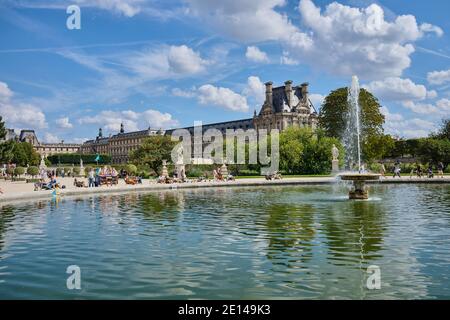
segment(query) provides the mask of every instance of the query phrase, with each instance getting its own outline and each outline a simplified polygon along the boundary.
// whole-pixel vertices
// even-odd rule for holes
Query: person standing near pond
[[[394,166],[394,173],[393,177],[394,179],[397,175],[400,179],[401,178],[400,171],[401,173],[400,163],[401,162],[397,161]]]
[[[95,177],[94,170],[91,168],[88,174],[88,187],[94,187],[95,185],[94,181]]]
[[[383,163],[381,161],[380,166],[380,173],[383,178],[385,178],[386,169]]]
[[[444,167],[444,166],[442,162],[439,162],[437,166],[437,177],[445,178],[444,177],[443,173]]]

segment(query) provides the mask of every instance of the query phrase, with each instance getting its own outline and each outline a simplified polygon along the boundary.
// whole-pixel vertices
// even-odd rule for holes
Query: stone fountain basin
[[[379,179],[381,175],[379,174],[374,174],[368,173],[364,174],[354,173],[350,173],[346,174],[342,174],[338,176],[342,179],[340,180],[355,181],[364,181],[375,180],[379,180]]]

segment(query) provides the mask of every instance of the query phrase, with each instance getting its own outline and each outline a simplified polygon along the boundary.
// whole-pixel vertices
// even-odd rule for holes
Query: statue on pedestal
[[[338,161],[339,154],[339,150],[334,143],[331,150],[332,156],[332,173],[335,173],[339,171],[339,159]]]
[[[41,154],[41,159],[39,167],[39,169],[46,169],[45,159],[45,155],[43,154]]]
[[[85,171],[83,165],[83,161],[81,157],[80,158],[80,176],[84,176],[85,175]]]

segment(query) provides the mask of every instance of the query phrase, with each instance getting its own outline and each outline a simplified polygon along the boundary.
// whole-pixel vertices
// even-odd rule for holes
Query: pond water
[[[182,190],[73,198],[4,205],[0,210],[0,299],[11,299],[269,299],[273,298],[302,299],[421,299],[450,298],[450,185],[377,185],[371,187],[371,198],[367,201],[348,201],[344,186],[305,186],[229,188]],[[65,283],[70,274],[65,272],[69,265],[79,266],[81,273],[81,290],[69,290]],[[373,264],[380,269],[381,289],[369,290],[366,285],[369,274],[366,269]]]

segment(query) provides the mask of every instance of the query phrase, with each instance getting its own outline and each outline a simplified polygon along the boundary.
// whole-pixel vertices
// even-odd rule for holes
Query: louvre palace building
[[[272,129],[278,129],[281,131],[290,126],[310,127],[315,130],[318,120],[317,112],[308,97],[308,83],[303,83],[297,86],[293,85],[292,81],[286,81],[283,86],[273,87],[272,82],[266,82],[265,100],[259,113],[255,112],[252,118],[203,125],[201,130],[205,131],[213,128],[218,130],[225,134],[227,129],[241,129],[245,130],[250,129],[266,129],[269,131]],[[129,153],[137,149],[146,137],[154,135],[163,134],[169,135],[176,129],[166,130],[166,131],[149,128],[145,130],[126,132],[122,123],[119,133],[104,138],[101,127],[96,138],[85,142],[80,146],[80,152],[84,154],[107,154],[111,156],[112,163],[117,164],[128,162]],[[193,135],[194,133],[194,126],[181,129],[187,129]]]

